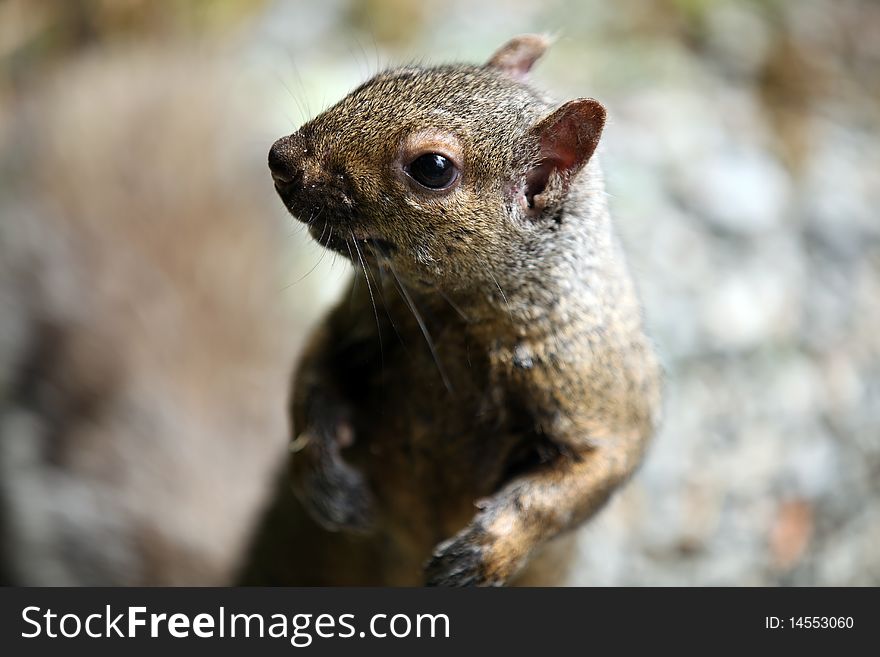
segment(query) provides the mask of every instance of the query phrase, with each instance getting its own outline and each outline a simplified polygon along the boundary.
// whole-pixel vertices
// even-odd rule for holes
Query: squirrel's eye
[[[447,188],[454,182],[458,174],[457,168],[448,158],[436,153],[427,153],[417,158],[406,167],[406,172],[417,182],[425,187],[438,190]]]

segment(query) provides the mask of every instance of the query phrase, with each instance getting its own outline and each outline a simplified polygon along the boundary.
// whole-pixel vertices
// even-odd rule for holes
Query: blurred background
[[[54,130],[88,158],[140,158],[138,148],[160,148],[162,168],[191,194],[210,195],[215,184],[248,200],[247,211],[282,227],[285,265],[277,284],[294,317],[296,344],[337,295],[350,267],[313,246],[275,197],[264,161],[269,145],[386,65],[407,62],[481,61],[515,33],[543,31],[556,35],[556,44],[537,67],[532,80],[560,99],[592,95],[608,106],[610,121],[601,146],[612,210],[644,299],[647,321],[668,373],[665,423],[640,473],[582,533],[576,585],[880,585],[880,100],[880,3],[872,1],[672,0],[431,1],[379,0],[266,1],[0,0],[0,146],[4,161],[20,164],[0,182],[0,222],[32,195],[51,195],[66,182],[63,167],[38,188],[11,182],[32,179],[30,145],[15,126],[28,121],[37,133]],[[114,114],[102,114],[103,94],[137,98],[146,93],[137,122],[148,137],[92,151],[69,114],[100,121],[113,144]],[[209,161],[178,137],[193,121],[216,144]],[[95,183],[85,203],[112,191]],[[194,117],[193,96],[208,98]],[[170,191],[158,187],[155,202]]]

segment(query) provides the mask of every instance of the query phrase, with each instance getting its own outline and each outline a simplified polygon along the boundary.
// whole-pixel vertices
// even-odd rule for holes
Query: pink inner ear
[[[564,184],[567,184],[567,179],[585,165],[595,151],[605,120],[605,110],[597,101],[590,99],[579,99],[565,104],[536,126],[533,133],[537,135],[540,146],[540,162],[526,173],[525,198],[529,208],[535,208],[535,197],[544,191],[554,170],[559,171],[562,175]]]
[[[579,165],[579,161],[578,153],[574,148],[570,148],[566,142],[560,142],[558,141],[542,148],[545,160],[553,163],[554,167],[564,172],[568,171],[575,168]]]
[[[528,207],[535,209],[534,197],[544,191],[554,170],[558,171],[564,175],[578,167],[578,152],[574,146],[577,142],[577,135],[572,132],[566,121],[561,121],[545,130],[541,137],[541,161],[528,172],[526,176],[525,195]]]
[[[580,168],[592,156],[598,141],[598,135],[604,120],[604,111],[599,118],[594,113],[586,114],[578,107],[563,113],[559,120],[545,128],[541,136],[541,151],[544,158],[554,162],[559,170],[567,171]],[[597,118],[601,121],[597,129],[595,125]]]
[[[553,161],[545,160],[527,172],[525,182],[525,187],[523,191],[526,202],[529,209],[535,209],[534,197],[543,192],[547,185],[549,178],[553,171],[557,166]]]

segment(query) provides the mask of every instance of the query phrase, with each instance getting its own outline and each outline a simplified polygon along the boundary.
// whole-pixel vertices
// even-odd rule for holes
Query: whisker
[[[327,252],[326,249],[322,249],[319,257],[315,264],[311,268],[308,272],[295,281],[284,287],[285,290],[301,282],[312,273],[313,273],[321,263],[326,255]]]
[[[432,339],[426,326],[421,316],[418,312],[405,286],[389,261],[388,262],[390,271],[391,271],[403,298],[405,301],[417,322],[426,341],[428,347],[441,378],[448,392],[453,393],[452,386],[441,365]]]
[[[464,321],[470,323],[470,320],[457,304],[454,303],[443,291],[438,289],[440,295],[453,309]]]
[[[312,214],[306,222],[306,225],[310,227],[321,215],[323,211],[323,207],[321,207],[317,212]]]
[[[305,107],[305,111],[304,113],[300,110],[303,117],[303,121],[307,121],[312,114],[309,102],[309,95],[305,87],[293,54],[289,49],[285,49],[293,74],[295,78],[295,82],[302,91],[302,100]]]
[[[330,250],[330,244],[332,240],[333,236],[333,228],[331,224],[329,234],[326,241],[323,245],[325,249]],[[336,261],[337,252],[333,251],[333,260],[331,263],[331,272],[333,267]]]
[[[294,94],[283,78],[278,72],[273,72],[277,80],[284,88],[296,106],[296,108],[300,115],[300,123],[304,122],[308,118],[299,99]],[[294,124],[295,127],[298,124]]]
[[[358,255],[358,258],[365,277],[377,327],[377,333],[379,341],[380,353],[380,358],[384,366],[384,353],[381,334],[381,328],[372,288],[362,254],[354,235],[351,232],[352,242]]]
[[[385,295],[385,280],[383,276],[383,268],[379,267],[378,274],[380,279],[377,283],[377,287],[382,304],[389,321],[400,343],[406,351],[406,345],[402,337],[397,328],[391,313],[389,310],[388,304]]]
[[[318,259],[312,267],[305,274],[295,281],[284,287],[285,290],[301,282],[316,270],[326,256],[328,250],[324,249],[321,249],[321,253]]]
[[[349,305],[350,311],[354,306],[354,300],[356,295],[357,285],[359,278],[356,274],[352,278]],[[351,248],[350,243],[347,239],[345,242],[348,253],[350,262],[356,271],[357,269]]]
[[[502,289],[496,278],[490,269],[486,269],[492,279],[495,285],[499,291],[505,304],[508,313],[512,318],[512,312],[506,295]]]

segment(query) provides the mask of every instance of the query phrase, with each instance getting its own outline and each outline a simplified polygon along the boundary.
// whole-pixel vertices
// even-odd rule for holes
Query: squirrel
[[[484,65],[405,66],[380,73],[271,148],[268,161],[276,191],[291,214],[303,222],[317,242],[354,262],[355,276],[348,291],[313,334],[297,368],[289,409],[293,432],[288,476],[256,542],[249,577],[252,583],[455,586],[550,582],[542,574],[549,565],[565,573],[558,539],[592,516],[638,466],[660,418],[661,375],[654,349],[643,328],[641,307],[610,219],[596,151],[607,113],[595,99],[580,98],[557,105],[527,83],[528,72],[550,44],[544,35],[522,35],[503,45]]]

